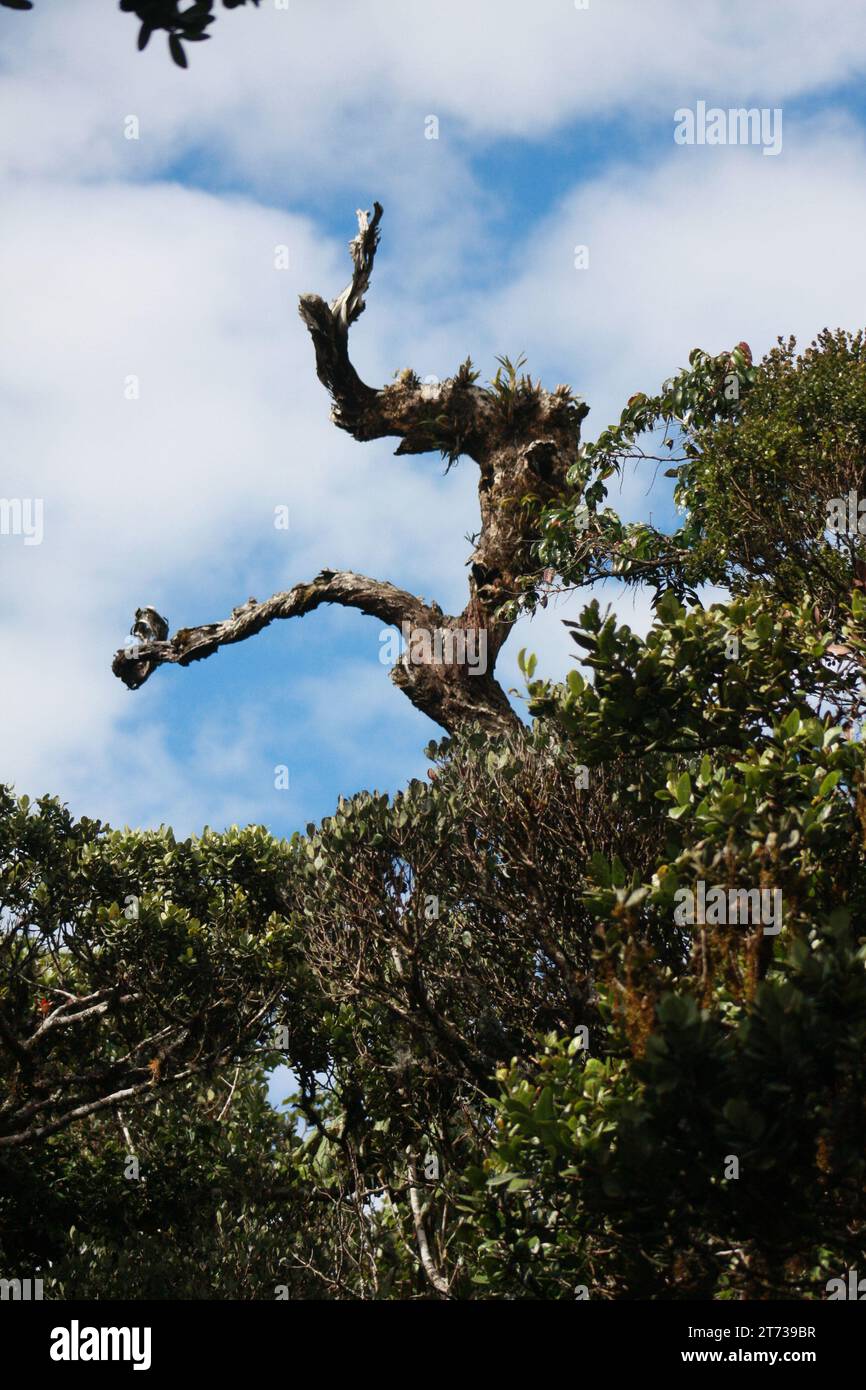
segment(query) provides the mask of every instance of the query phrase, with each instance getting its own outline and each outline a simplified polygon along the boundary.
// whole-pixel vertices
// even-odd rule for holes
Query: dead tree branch
[[[476,722],[498,733],[512,729],[517,719],[493,673],[497,656],[513,625],[516,611],[502,607],[521,597],[521,577],[530,571],[535,530],[530,500],[548,501],[568,493],[567,472],[576,455],[585,406],[563,385],[550,394],[506,362],[490,388],[481,388],[468,358],[454,376],[440,383],[423,384],[414,372],[406,369],[393,384],[377,389],[364,383],[351,362],[348,347],[349,329],[363,311],[378,244],[382,207],[375,202],[373,214],[358,211],[358,233],[349,245],[354,272],[347,287],[330,304],[314,293],[301,296],[299,310],[313,341],[317,374],[332,398],[332,421],[361,442],[389,436],[399,439],[398,455],[438,451],[452,463],[465,454],[478,464],[481,526],[469,564],[469,595],[465,609],[455,617],[387,583],[348,572],[324,571],[309,584],[300,584],[261,603],[251,599],[223,621],[182,629],[169,639],[167,623],[151,609],[138,609],[133,632],[137,642],[115,653],[112,670],[131,689],[138,689],[160,664],[186,665],[214,654],[219,648],[254,636],[275,619],[302,616],[323,603],[338,603],[400,627],[408,646],[390,674],[414,705],[450,732]]]

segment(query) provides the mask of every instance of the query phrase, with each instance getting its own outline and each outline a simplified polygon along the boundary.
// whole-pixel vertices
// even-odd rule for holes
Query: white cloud
[[[825,325],[857,327],[866,316],[866,266],[860,249],[866,192],[861,175],[866,147],[859,130],[791,125],[781,158],[767,161],[757,149],[680,147],[642,171],[621,164],[574,190],[519,249],[516,276],[498,299],[480,302],[478,312],[486,312],[485,337],[503,340],[519,322],[530,365],[550,370],[573,363],[570,380],[592,405],[584,431],[589,438],[613,420],[634,391],[656,389],[663,379],[686,364],[688,351],[697,345],[715,353],[745,338],[757,355],[791,331],[807,342]],[[575,270],[573,251],[577,243],[590,246],[589,269]]]
[[[183,74],[169,63],[164,36],[156,35],[143,56],[135,51],[136,21],[100,11],[88,0],[66,0],[61,8],[43,1],[31,15],[2,15],[3,31],[14,36],[5,62],[12,81],[0,102],[0,129],[11,122],[16,136],[6,153],[10,166],[25,174],[47,168],[68,174],[71,160],[88,173],[127,174],[133,158],[147,169],[204,144],[217,155],[225,170],[296,196],[299,188],[277,182],[278,175],[335,178],[393,170],[398,177],[420,161],[439,155],[422,136],[425,115],[440,115],[440,147],[463,135],[536,137],[574,119],[662,113],[697,94],[728,102],[792,100],[861,75],[866,64],[866,35],[858,9],[847,0],[761,0],[706,0],[698,7],[686,0],[594,0],[582,11],[570,0],[448,0],[408,6],[401,0],[294,0],[285,11],[271,6],[219,17],[211,44],[190,47],[192,70]],[[140,115],[143,137],[135,152],[124,148],[120,124],[128,112]]]

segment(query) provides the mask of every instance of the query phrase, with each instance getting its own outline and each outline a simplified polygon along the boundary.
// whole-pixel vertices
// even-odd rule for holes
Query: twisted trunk
[[[329,304],[315,294],[302,296],[299,310],[313,341],[317,373],[332,398],[332,422],[361,442],[389,436],[399,439],[398,456],[437,451],[451,463],[463,456],[473,459],[479,470],[480,529],[470,558],[467,606],[455,616],[386,582],[347,572],[327,571],[260,604],[251,599],[223,621],[182,629],[169,639],[167,622],[151,609],[138,609],[132,631],[136,641],[115,653],[113,672],[132,690],[142,685],[157,667],[168,662],[184,666],[215,653],[222,646],[247,639],[278,618],[300,617],[326,602],[355,608],[401,629],[406,649],[391,671],[392,680],[420,710],[451,733],[476,722],[494,733],[512,729],[517,719],[494,673],[496,660],[515,620],[502,607],[520,595],[520,578],[532,568],[531,546],[536,534],[528,499],[550,500],[568,494],[567,471],[576,456],[586,406],[562,385],[550,394],[509,366],[488,389],[479,387],[468,359],[449,380],[423,385],[413,371],[404,371],[396,382],[378,390],[362,382],[348,354],[348,331],[363,311],[378,242],[382,207],[376,202],[373,215],[358,211],[359,232],[350,244],[354,272],[346,289]]]

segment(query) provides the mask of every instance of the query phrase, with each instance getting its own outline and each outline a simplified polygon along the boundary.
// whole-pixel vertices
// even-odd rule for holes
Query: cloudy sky
[[[261,599],[328,566],[370,572],[457,610],[464,605],[466,538],[478,521],[472,464],[465,460],[446,477],[437,456],[395,460],[387,440],[362,446],[333,429],[295,302],[305,290],[332,297],[345,285],[355,208],[384,203],[383,240],[366,314],[353,331],[353,356],[364,378],[381,384],[405,366],[444,378],[469,352],[487,379],[499,353],[521,354],[549,387],[568,380],[592,407],[585,433],[595,435],[636,390],[653,390],[698,345],[715,352],[743,338],[761,353],[782,333],[808,340],[825,325],[859,328],[866,317],[866,101],[866,2],[854,0],[554,0],[271,0],[219,16],[211,43],[191,47],[188,72],[170,63],[163,35],[136,53],[136,22],[109,0],[39,0],[30,14],[0,9],[0,437],[3,498],[44,500],[43,543],[0,534],[1,778],[30,794],[56,793],[76,812],[128,825],[173,824],[180,833],[257,820],[284,834],[329,812],[338,796],[366,787],[393,790],[427,766],[422,747],[440,732],[389,684],[374,621],[335,609],[281,625],[188,670],[163,669],[133,695],[111,676],[110,662],[139,604],[152,603],[177,627],[221,618],[251,594]],[[675,111],[699,104],[782,111],[782,147],[676,143]],[[561,676],[571,659],[558,608],[513,635],[500,661],[503,681],[517,686],[516,651],[529,645],[546,674]],[[618,501],[624,514],[670,520],[669,497],[643,477],[628,480]],[[647,600],[616,600],[628,621],[645,626]],[[275,765],[289,767],[290,789],[274,788]],[[277,506],[289,507],[289,532],[273,528]],[[589,267],[575,268],[575,247],[589,247]],[[288,247],[288,269],[275,266],[277,247]]]

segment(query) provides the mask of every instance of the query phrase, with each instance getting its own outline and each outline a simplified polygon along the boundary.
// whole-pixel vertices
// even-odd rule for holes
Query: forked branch
[[[480,530],[469,564],[468,602],[460,615],[451,616],[390,584],[345,571],[322,571],[311,583],[300,584],[261,603],[250,599],[223,621],[180,630],[169,639],[167,623],[152,609],[137,610],[132,642],[114,656],[113,671],[131,690],[140,687],[160,664],[186,665],[253,636],[276,619],[302,616],[325,602],[354,608],[402,630],[407,646],[390,675],[415,705],[450,732],[475,721],[497,732],[512,727],[516,717],[493,674],[496,658],[514,623],[513,608],[502,608],[520,595],[520,578],[531,569],[535,521],[527,499],[550,500],[567,492],[567,472],[575,457],[586,407],[564,386],[549,393],[503,360],[505,368],[489,389],[479,387],[469,360],[447,381],[422,383],[414,372],[405,370],[393,384],[377,390],[363,382],[349,358],[348,331],[363,311],[378,244],[382,207],[374,202],[373,215],[359,210],[357,236],[349,243],[353,269],[349,285],[329,304],[313,293],[300,298],[300,312],[313,340],[318,375],[332,397],[332,420],[360,441],[389,436],[401,439],[397,454],[439,451],[451,461],[467,454],[479,465]]]
[[[302,295],[298,309],[314,343],[317,375],[332,397],[332,421],[361,442],[388,436],[401,439],[397,454],[423,453],[436,450],[454,457],[462,453],[477,458],[487,435],[490,418],[489,394],[475,386],[475,377],[467,365],[448,381],[422,383],[412,371],[405,371],[396,383],[377,390],[363,382],[348,357],[348,330],[363,312],[379,238],[382,205],[375,201],[372,218],[365,210],[357,210],[359,231],[349,245],[353,266],[352,278],[342,293],[328,304],[317,294]]]

